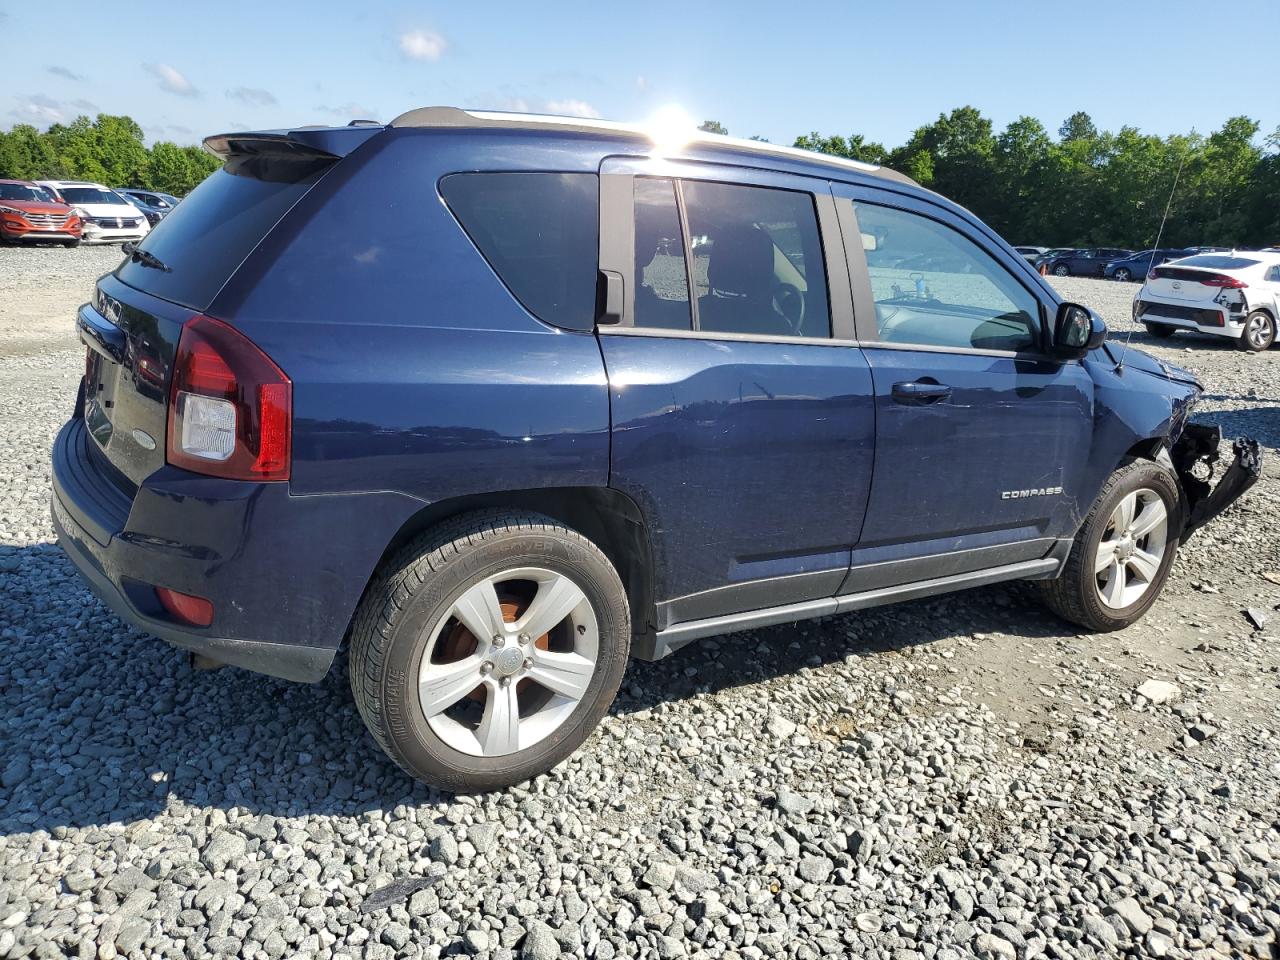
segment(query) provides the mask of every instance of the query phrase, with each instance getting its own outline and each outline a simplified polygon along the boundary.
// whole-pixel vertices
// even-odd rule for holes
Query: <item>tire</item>
[[[1056,276],[1062,277],[1071,276],[1071,269],[1065,264],[1059,264],[1058,266],[1054,267],[1053,272]]]
[[[1177,551],[1183,518],[1183,506],[1180,486],[1172,471],[1150,460],[1135,460],[1121,467],[1107,481],[1076,536],[1064,568],[1057,579],[1037,582],[1045,604],[1062,618],[1094,632],[1107,632],[1123,628],[1140,619],[1160,595]],[[1132,497],[1137,501],[1132,523],[1141,524],[1146,511],[1158,499],[1164,511],[1163,544],[1156,543],[1157,530],[1126,542],[1112,523],[1122,503]],[[1113,562],[1096,573],[1105,540],[1118,546],[1109,552]],[[1142,554],[1147,574],[1139,577],[1137,565]],[[1113,593],[1116,581],[1111,578],[1118,573],[1124,575]],[[1118,560],[1132,549],[1132,559]],[[1158,564],[1150,562],[1159,548]]]
[[[61,242],[63,246],[70,249],[75,248],[79,246],[81,241],[78,239],[74,239]]]
[[[1167,339],[1172,337],[1177,332],[1177,328],[1171,325],[1153,322],[1148,322],[1145,326],[1149,335],[1156,339]]]
[[[1264,352],[1272,346],[1276,339],[1276,322],[1266,311],[1258,310],[1252,312],[1246,317],[1244,329],[1241,334],[1238,343],[1241,349],[1252,352]]]
[[[1114,273],[1114,279],[1121,282],[1127,282],[1131,280],[1131,272],[1125,268],[1118,268]]]
[[[484,791],[513,785],[550,770],[583,743],[614,699],[626,666],[631,636],[628,598],[614,567],[596,545],[565,525],[535,514],[488,511],[452,519],[417,539],[386,564],[366,592],[352,626],[349,675],[355,703],[373,738],[388,756],[414,778],[454,792]],[[548,623],[577,596],[577,604],[536,638],[510,632],[537,607]],[[500,612],[503,622],[490,640],[476,637]],[[535,674],[572,688],[566,695],[545,687]],[[436,703],[430,719],[423,704],[434,682]],[[455,613],[460,607],[477,632],[469,631]],[[515,715],[514,726],[490,719]],[[514,703],[516,712],[504,714],[500,707]]]

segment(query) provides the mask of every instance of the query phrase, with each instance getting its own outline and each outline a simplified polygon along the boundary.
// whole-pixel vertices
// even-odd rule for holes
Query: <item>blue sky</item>
[[[438,104],[557,112],[639,121],[674,103],[698,119],[717,118],[736,136],[760,135],[784,143],[805,132],[862,133],[894,147],[917,126],[958,105],[973,104],[1002,126],[1022,113],[1037,116],[1052,132],[1071,111],[1086,109],[1103,129],[1131,124],[1156,134],[1214,130],[1229,116],[1243,113],[1261,122],[1263,136],[1280,126],[1278,85],[1245,78],[1249,58],[1267,55],[1254,39],[1280,38],[1280,0],[1236,0],[1225,6],[1187,0],[1073,0],[1051,5],[1035,0],[937,0],[857,2],[605,2],[432,3],[220,1],[211,5],[162,2],[39,4],[0,0],[0,38],[7,39],[0,95],[0,130],[20,121],[43,126],[84,113],[125,113],[140,121],[149,139],[194,142],[213,131],[388,118],[413,107]]]

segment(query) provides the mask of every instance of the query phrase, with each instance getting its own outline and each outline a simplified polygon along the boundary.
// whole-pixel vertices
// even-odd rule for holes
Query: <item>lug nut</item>
[[[496,647],[500,647],[504,646],[505,642],[505,638],[501,635],[495,635],[493,638],[493,643]]]
[[[533,664],[533,658],[525,658],[523,664],[523,668],[527,670],[532,668]]]
[[[481,664],[480,671],[482,675],[487,675],[491,673],[493,669],[493,664],[487,661]]]
[[[529,643],[530,639],[527,634],[523,633],[519,635],[519,642],[523,644]]]

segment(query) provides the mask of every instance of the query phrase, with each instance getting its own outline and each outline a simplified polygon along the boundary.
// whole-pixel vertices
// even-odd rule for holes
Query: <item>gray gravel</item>
[[[1154,351],[1201,372],[1209,386],[1202,415],[1262,440],[1272,458],[1261,486],[1189,544],[1159,605],[1143,623],[1113,636],[1080,635],[1038,608],[1020,584],[707,641],[658,664],[633,664],[613,713],[573,759],[528,785],[484,797],[448,796],[409,781],[371,744],[352,708],[341,669],[313,687],[233,671],[196,672],[181,654],[119,623],[83,588],[53,540],[47,514],[50,440],[70,410],[82,354],[70,332],[71,313],[118,250],[0,250],[0,742],[0,957],[441,957],[770,957],[999,958],[1116,956],[1273,957],[1280,923],[1280,740],[1277,736],[1280,576],[1276,454],[1280,441],[1280,351],[1253,357],[1212,341],[1175,338]],[[1123,337],[1133,286],[1065,279],[1061,289],[1099,309]],[[1261,630],[1243,617],[1248,607],[1271,615]]]

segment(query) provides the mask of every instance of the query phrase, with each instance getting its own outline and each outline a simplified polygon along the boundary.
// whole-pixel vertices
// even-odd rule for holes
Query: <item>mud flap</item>
[[[1169,452],[1183,488],[1186,503],[1185,518],[1181,539],[1185,542],[1192,533],[1220,514],[1233,503],[1260,478],[1262,457],[1257,440],[1240,438],[1233,443],[1234,460],[1214,484],[1215,465],[1220,460],[1221,428],[1191,422],[1186,424],[1179,440]]]

